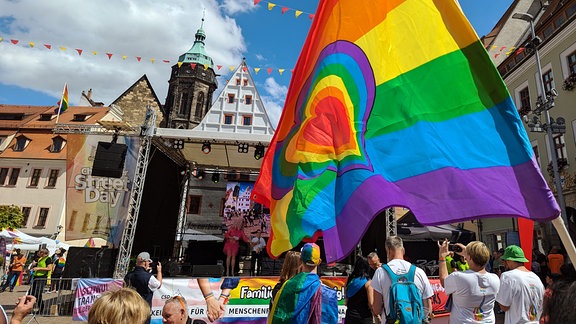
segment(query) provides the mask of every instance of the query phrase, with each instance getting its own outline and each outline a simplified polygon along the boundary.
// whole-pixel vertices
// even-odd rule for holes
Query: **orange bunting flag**
[[[282,73],[286,70],[284,69],[280,69],[278,70],[280,75],[282,75]]]
[[[519,48],[516,53],[517,54],[518,54],[522,53],[525,49],[526,48]]]
[[[255,73],[258,74],[258,72],[259,72],[261,68],[254,68]]]
[[[13,39],[12,38],[11,43],[15,45],[19,43],[19,40]]]
[[[108,55],[109,60],[110,60],[113,54],[111,53],[106,53],[107,57]]]
[[[309,14],[309,19],[312,20],[313,20],[314,16],[314,14]]]
[[[295,10],[295,17],[298,18],[303,12],[299,10]]]
[[[220,70],[222,67],[222,65],[217,65],[217,70]]]
[[[282,7],[281,12],[283,14],[290,9],[286,7]]]
[[[28,43],[31,48],[32,48],[36,45],[35,44],[34,42],[30,42]]]
[[[178,62],[177,64],[179,68],[182,66],[183,62]]]
[[[44,44],[45,47],[50,50],[52,46],[49,44]]]
[[[267,70],[268,74],[271,74],[272,70],[272,68],[268,68]]]
[[[170,63],[170,61],[168,60],[163,60],[164,63]]]
[[[79,56],[81,56],[81,55],[83,51],[82,49],[76,49],[76,51],[77,51]]]
[[[196,63],[191,63],[190,65],[192,70],[194,70],[196,66]]]
[[[256,5],[262,0],[254,0],[254,5]]]
[[[242,69],[244,73],[245,72],[247,71],[247,67],[243,67]]]
[[[268,10],[272,10],[276,5],[276,4],[269,2],[267,6],[268,8]]]
[[[507,46],[502,46],[500,49],[500,51],[503,51],[506,47]]]

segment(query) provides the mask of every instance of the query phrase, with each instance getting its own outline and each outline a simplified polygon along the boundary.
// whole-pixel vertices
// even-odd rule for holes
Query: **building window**
[[[554,86],[553,79],[552,71],[551,69],[547,71],[543,74],[544,89],[544,93],[546,94],[549,94]]]
[[[252,95],[246,95],[245,98],[245,104],[248,105],[252,104]]]
[[[201,210],[201,208],[202,196],[193,195],[189,195],[188,198],[188,209],[187,213],[190,214],[194,214],[199,215]]]
[[[22,207],[21,211],[22,211],[23,216],[23,220],[22,227],[26,227],[27,225],[27,224],[31,210],[31,207]]]
[[[247,79],[243,79],[243,84],[244,86],[248,86],[248,80]]]
[[[24,150],[28,141],[28,139],[24,136],[20,135],[22,136],[18,136],[16,140],[16,144],[14,146],[14,151],[18,151],[20,152]]]
[[[570,74],[576,74],[576,51],[575,51],[568,55],[567,60]]]
[[[241,81],[240,82],[240,78],[236,78],[236,85],[240,85]]]
[[[185,94],[182,94],[181,99],[179,113],[181,115],[185,115],[187,116],[190,110],[190,104],[191,94],[187,93],[183,93]]]
[[[561,27],[566,20],[565,19],[564,15],[562,13],[554,22],[555,27],[557,28]]]
[[[528,111],[530,108],[530,102],[529,89],[530,88],[526,87],[525,88],[521,90],[519,94],[520,98],[520,105],[521,105],[520,109]]]
[[[4,185],[8,174],[9,168],[0,168],[0,185]]]
[[[69,223],[67,228],[71,231],[74,231],[75,226],[78,213],[78,211],[77,210],[73,210],[71,215]]]
[[[566,154],[565,143],[563,134],[557,134],[553,136],[554,142],[554,149],[556,150],[556,154],[558,159],[564,159],[567,157]]]
[[[59,136],[57,136],[52,139],[53,143],[50,149],[50,151],[54,153],[57,153],[61,151],[64,145],[64,141],[65,142],[63,138]]]
[[[8,183],[9,186],[15,186],[17,182],[20,171],[20,168],[13,168],[11,172],[10,177]]]
[[[42,169],[33,169],[32,175],[31,177],[29,186],[32,187],[37,187],[38,185]]]
[[[543,33],[544,39],[546,39],[550,37],[553,34],[554,30],[554,26],[551,24],[550,24],[544,29]]]
[[[566,9],[566,14],[568,17],[569,18],[573,16],[576,12],[576,4],[572,4],[571,6]]]
[[[59,170],[57,169],[51,169],[50,172],[48,180],[47,187],[55,187],[56,185],[57,179],[59,174]]]
[[[231,125],[233,122],[233,115],[224,115],[224,124],[229,125]]]
[[[82,225],[81,232],[87,232],[89,224],[90,218],[90,214],[88,213],[86,213],[84,217],[83,223]]]
[[[204,101],[204,93],[199,91],[196,104],[195,117],[201,118],[203,113]]]
[[[243,124],[244,126],[248,126],[252,125],[252,116],[243,116]]]
[[[233,94],[228,94],[228,103],[234,103],[235,95]]]
[[[38,227],[45,227],[49,211],[49,208],[40,208],[40,210],[38,218],[36,225]]]

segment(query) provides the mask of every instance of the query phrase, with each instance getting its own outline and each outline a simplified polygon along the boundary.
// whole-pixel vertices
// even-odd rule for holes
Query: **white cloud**
[[[0,0],[0,30],[0,37],[5,38],[0,44],[0,83],[34,89],[58,98],[61,94],[63,83],[68,82],[71,104],[78,103],[81,91],[93,88],[93,99],[109,104],[144,74],[148,76],[161,102],[165,99],[172,65],[176,63],[179,56],[190,49],[194,41],[194,35],[200,26],[204,7],[206,11],[204,27],[206,34],[206,50],[216,63],[223,66],[238,65],[246,48],[241,29],[234,20],[223,13],[228,7],[221,8],[216,0],[191,1],[187,0],[154,1],[150,0],[116,0],[84,1],[64,0],[44,1],[24,0],[18,1]],[[19,39],[21,44],[12,45],[7,39]],[[53,45],[51,51],[43,47],[44,43]],[[28,48],[28,42],[35,42],[35,48]],[[80,57],[75,48],[83,49]],[[106,55],[106,51],[113,54],[110,60]],[[10,13],[10,19],[1,19],[8,17],[1,13]],[[142,61],[138,62],[135,56],[142,56]],[[161,62],[170,59],[170,64]],[[122,59],[123,54],[127,56],[126,60]]]
[[[260,95],[268,114],[275,128],[278,123],[283,110],[284,103],[288,89],[289,87],[278,84],[273,77],[268,77],[265,81],[264,85],[258,87],[263,89],[269,95]]]
[[[253,0],[223,0],[221,5],[225,13],[232,15],[238,13],[248,12],[251,11],[255,10],[256,6],[254,4]]]

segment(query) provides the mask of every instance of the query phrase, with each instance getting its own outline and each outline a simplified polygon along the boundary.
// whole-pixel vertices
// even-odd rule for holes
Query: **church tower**
[[[179,57],[178,63],[171,67],[172,69],[165,106],[165,127],[183,129],[191,129],[197,126],[205,116],[211,106],[213,93],[217,87],[217,83],[213,60],[206,54],[204,41],[206,37],[203,27],[204,17],[201,26],[195,34],[195,41],[190,50]]]

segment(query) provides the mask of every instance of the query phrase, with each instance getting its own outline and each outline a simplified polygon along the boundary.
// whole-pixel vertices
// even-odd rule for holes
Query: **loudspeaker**
[[[63,278],[112,278],[118,249],[100,248],[74,247],[70,247],[66,257],[66,266],[63,273]]]
[[[99,176],[117,178],[122,177],[127,149],[127,145],[123,144],[104,142],[98,142],[97,148],[92,169],[92,176]]]

